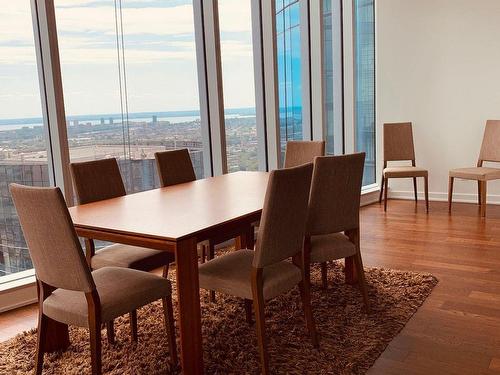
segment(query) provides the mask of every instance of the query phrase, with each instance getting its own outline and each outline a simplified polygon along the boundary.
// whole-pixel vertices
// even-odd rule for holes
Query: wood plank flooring
[[[500,206],[489,205],[486,219],[479,218],[479,207],[471,204],[455,204],[452,215],[448,215],[445,202],[431,202],[429,216],[425,212],[425,204],[419,202],[417,206],[411,201],[389,200],[387,213],[377,204],[362,208],[361,215],[362,252],[365,265],[431,273],[440,279],[432,294],[401,332],[391,343],[369,372],[375,374],[500,374]],[[0,315],[0,342],[22,331],[36,326],[36,307],[33,305]]]

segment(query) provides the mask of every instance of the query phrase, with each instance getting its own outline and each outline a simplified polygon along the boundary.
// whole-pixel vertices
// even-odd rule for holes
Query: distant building
[[[49,186],[48,168],[46,161],[39,161],[30,160],[25,164],[20,160],[1,160],[0,165],[0,275],[1,276],[33,268],[29,254],[9,191],[9,183],[18,183],[31,186]],[[149,154],[147,159],[117,159],[128,194],[152,189],[159,187],[159,181],[156,170],[155,160]],[[202,178],[204,173],[203,162],[203,151],[201,142],[183,142],[179,141],[165,147],[157,148],[155,150],[168,149],[183,147],[188,147],[197,179]],[[106,152],[97,156],[97,158],[107,157]],[[80,152],[81,159],[75,160],[91,160],[84,157]],[[88,146],[88,153],[92,153],[92,148]]]

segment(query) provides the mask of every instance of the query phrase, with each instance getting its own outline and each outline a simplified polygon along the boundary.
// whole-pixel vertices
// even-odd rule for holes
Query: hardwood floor
[[[488,206],[486,219],[479,217],[479,209],[477,205],[454,203],[452,216],[448,216],[446,202],[431,202],[429,215],[425,214],[425,204],[420,201],[417,207],[412,201],[388,200],[388,211],[384,213],[383,206],[376,204],[364,207],[361,212],[361,246],[364,265],[432,273],[439,278],[439,283],[425,303],[395,339],[391,343],[369,372],[375,374],[500,374],[500,206]],[[23,330],[33,328],[36,324],[36,307],[30,306],[0,315],[0,342]]]

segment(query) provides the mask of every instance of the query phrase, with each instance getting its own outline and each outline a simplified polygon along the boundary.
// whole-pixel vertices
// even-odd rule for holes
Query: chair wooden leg
[[[137,342],[138,338],[137,329],[137,312],[138,311],[134,310],[129,314],[130,316],[130,326],[131,340],[135,342]]]
[[[172,365],[177,366],[178,362],[175,328],[173,312],[172,300],[171,296],[162,298],[163,309],[164,313],[165,325],[167,333],[168,339],[170,356],[170,360]]]
[[[107,336],[107,339],[109,344],[112,345],[115,343],[115,339],[114,324],[113,320],[112,320],[106,323]]]
[[[357,253],[354,258],[354,260],[356,267],[360,289],[363,297],[366,312],[369,313],[370,311],[370,305],[368,295],[364,269],[361,256],[359,249],[358,249]]]
[[[416,203],[418,201],[417,188],[417,178],[415,177],[413,177],[413,181],[414,193],[414,197]]]
[[[246,318],[246,322],[247,322],[249,326],[253,325],[252,308],[252,300],[246,299],[244,299],[244,305]]]
[[[388,180],[390,180],[386,177],[384,181],[384,212],[388,211],[387,210],[387,200],[388,184]]]
[[[40,375],[42,374],[44,354],[44,344],[46,339],[47,325],[47,318],[41,310],[39,313],[38,327],[37,340],[36,361],[35,374]]]
[[[451,215],[452,204],[453,188],[454,181],[454,177],[449,177],[448,197],[448,210]]]
[[[164,278],[168,278],[169,270],[169,264],[165,265],[164,264],[162,271],[162,277]]]
[[[101,324],[96,317],[90,317],[89,327],[90,333],[91,360],[92,375],[100,375],[102,370],[101,345]]]
[[[478,205],[481,205],[482,202],[481,197],[481,181],[477,181],[478,195]]]
[[[425,175],[424,180],[425,197],[426,209],[427,214],[429,211],[429,199],[428,194],[429,196],[428,187],[428,176],[426,176]]]
[[[481,217],[485,217],[486,215],[487,187],[487,181],[481,181],[481,189],[480,187],[481,193],[480,191],[481,196],[481,200],[480,213]]]
[[[322,287],[323,289],[327,289],[328,285],[327,272],[327,264],[328,263],[324,262],[322,263],[321,264],[321,271],[322,283]]]
[[[213,259],[215,255],[215,245],[211,242],[213,241],[209,241],[208,252],[208,259],[209,261]],[[216,302],[216,296],[215,291],[210,290],[209,295],[210,302]]]
[[[379,203],[383,202],[382,201],[383,194],[384,190],[384,183],[385,179],[383,174],[382,173],[381,183],[381,187],[379,195]]]
[[[311,303],[310,286],[309,282],[304,278],[299,284],[299,288],[303,307],[306,324],[313,346],[316,348],[319,346],[316,329],[311,307]]]
[[[252,275],[252,293],[256,324],[256,328],[261,364],[261,371],[263,375],[269,374],[269,357],[267,349],[265,329],[265,315],[264,311],[265,301],[263,295],[263,286],[262,269],[254,269]]]

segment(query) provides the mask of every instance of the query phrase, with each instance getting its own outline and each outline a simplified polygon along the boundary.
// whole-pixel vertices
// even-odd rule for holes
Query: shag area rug
[[[326,291],[320,288],[320,267],[313,266],[311,274],[312,284],[312,305],[320,341],[320,349],[314,349],[307,335],[298,290],[294,290],[269,302],[266,306],[266,327],[271,373],[296,374],[362,374],[366,372],[422,304],[437,283],[437,279],[433,275],[373,268],[365,268],[371,306],[371,313],[367,316],[363,311],[363,302],[358,288],[344,284],[343,264],[334,263],[329,266],[329,286]],[[260,366],[255,329],[246,323],[242,300],[218,294],[216,303],[210,303],[207,291],[201,291],[205,370],[207,374],[258,374]],[[116,342],[113,346],[107,343],[105,330],[103,330],[103,371],[108,374],[167,374],[177,372],[168,365],[169,352],[163,320],[161,304],[157,302],[138,310],[139,341],[135,345],[130,343],[128,316],[115,320]],[[66,352],[45,355],[44,374],[75,374],[90,373],[90,354],[87,329],[70,328],[71,345]],[[25,374],[33,371],[36,342],[36,330],[32,330],[0,344],[0,374]],[[174,295],[174,313],[177,314],[176,299]],[[172,271],[169,279],[176,280]]]

